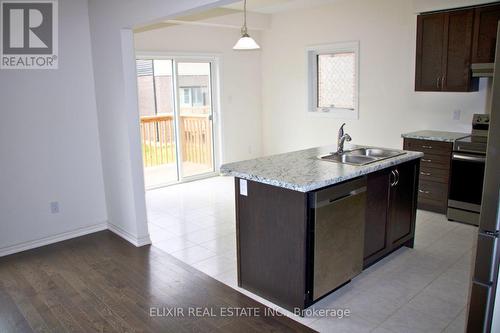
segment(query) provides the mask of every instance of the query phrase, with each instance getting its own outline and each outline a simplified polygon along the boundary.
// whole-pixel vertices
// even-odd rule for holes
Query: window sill
[[[329,118],[340,119],[357,120],[359,119],[357,110],[337,109],[336,110],[328,111],[313,111],[309,110],[306,112],[310,117]]]

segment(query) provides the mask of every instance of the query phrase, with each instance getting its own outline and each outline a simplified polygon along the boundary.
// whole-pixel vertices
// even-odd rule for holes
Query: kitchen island
[[[302,310],[347,283],[365,268],[402,246],[413,247],[417,199],[417,190],[420,158],[423,154],[418,152],[400,151],[398,156],[359,166],[322,160],[317,157],[334,151],[336,147],[320,147],[223,165],[220,173],[235,176],[236,223],[237,237],[238,285],[283,307],[293,311]],[[346,153],[361,147],[351,146],[346,149]]]

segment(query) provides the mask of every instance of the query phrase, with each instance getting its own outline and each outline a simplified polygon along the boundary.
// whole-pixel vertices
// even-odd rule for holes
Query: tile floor
[[[177,180],[177,167],[176,163],[170,163],[157,166],[153,166],[144,168],[144,175],[145,185],[146,189],[151,189],[173,183]],[[213,171],[211,164],[201,164],[189,162],[183,162],[183,165],[182,165],[184,177],[189,176],[197,175]]]
[[[321,332],[426,332],[464,332],[472,253],[477,231],[475,227],[447,221],[443,215],[418,210],[415,249],[402,248],[364,271],[350,283],[312,306],[312,308],[351,309],[351,315],[342,319],[309,317],[300,318],[285,310],[280,310],[308,326]],[[148,191],[147,196],[149,227],[153,245],[213,277],[270,307],[277,308],[277,306],[245,290],[238,288],[236,282],[236,252],[234,210],[234,179],[230,177],[215,177],[209,179]]]

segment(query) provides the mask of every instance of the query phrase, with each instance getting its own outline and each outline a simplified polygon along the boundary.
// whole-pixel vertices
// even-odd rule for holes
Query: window
[[[181,102],[182,106],[192,107],[191,89],[189,88],[182,88],[181,91]]]
[[[193,106],[202,106],[206,105],[205,100],[206,100],[205,95],[206,97],[206,88],[198,87],[194,87],[192,88],[193,102]]]
[[[207,91],[208,91],[207,87],[201,87],[197,86],[195,87],[181,87],[181,102],[182,106],[186,107],[207,106]]]
[[[309,86],[308,88],[309,102],[308,111],[312,114],[327,114],[337,118],[358,119],[358,64],[359,42],[349,42],[318,46],[308,48],[307,51],[309,77],[308,82]]]

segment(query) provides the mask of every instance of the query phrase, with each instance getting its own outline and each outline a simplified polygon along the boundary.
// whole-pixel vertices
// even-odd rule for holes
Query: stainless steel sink
[[[405,154],[404,151],[391,150],[387,149],[375,148],[361,148],[353,150],[345,151],[343,154],[333,153],[317,157],[323,160],[333,162],[353,165],[360,166],[379,161],[389,158]]]
[[[347,164],[358,165],[363,165],[371,163],[377,161],[377,158],[369,156],[349,154],[347,153],[342,154],[332,153],[334,154],[323,155],[325,156],[320,156],[320,159],[328,161]]]
[[[345,152],[345,154],[366,156],[378,158],[388,158],[397,156],[405,154],[405,152],[394,150],[385,149],[377,148],[359,148],[361,149],[356,149],[351,151]]]

